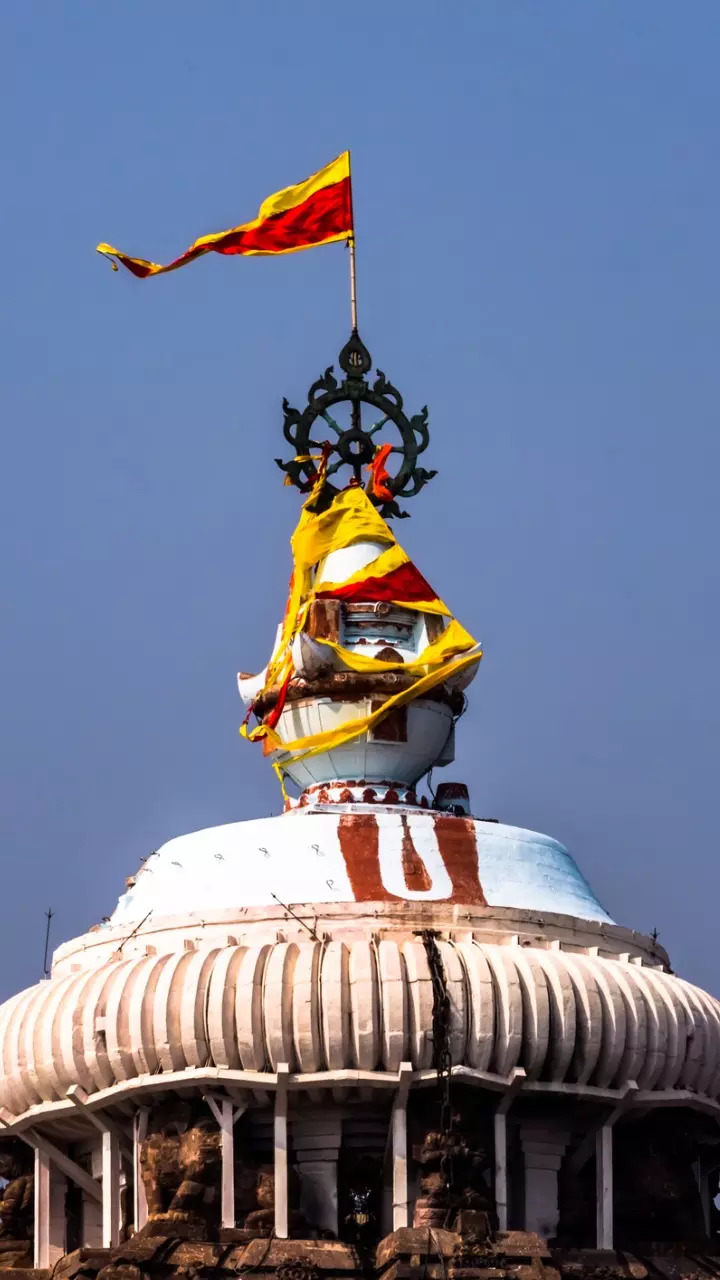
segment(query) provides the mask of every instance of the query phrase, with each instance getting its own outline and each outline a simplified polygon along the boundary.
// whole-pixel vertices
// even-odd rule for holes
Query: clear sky
[[[413,411],[428,402],[432,435],[426,463],[440,470],[400,529],[405,548],[487,651],[448,776],[469,782],[475,813],[551,833],[567,844],[616,920],[659,935],[682,975],[716,990],[719,678],[718,536],[720,8],[716,0],[583,0],[367,0],[362,4],[161,0],[5,0],[0,9],[2,144],[0,365],[3,444],[0,794],[2,997],[41,976],[45,909],[52,904],[55,945],[108,914],[141,858],[176,833],[279,810],[278,785],[259,751],[240,741],[235,672],[262,667],[284,602],[298,495],[280,482],[282,395],[297,404],[349,335],[347,253],[341,245],[279,259],[206,258],[169,277],[139,282],[94,254],[99,239],[163,262],[198,236],[254,217],[262,197],[353,149],[361,336]]]

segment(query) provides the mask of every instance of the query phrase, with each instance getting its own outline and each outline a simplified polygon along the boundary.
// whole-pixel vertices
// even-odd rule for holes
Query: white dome
[[[580,919],[612,923],[566,849],[550,836],[498,823],[451,816],[417,807],[336,804],[216,827],[176,837],[149,858],[110,918],[112,926],[136,924],[152,912],[154,919],[223,907],[240,909],[268,905],[279,899],[284,903],[346,903],[370,901],[460,902],[567,914]],[[416,877],[408,876],[408,854],[412,856]]]

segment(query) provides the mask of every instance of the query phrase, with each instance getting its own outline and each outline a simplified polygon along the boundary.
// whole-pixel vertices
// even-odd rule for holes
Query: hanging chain
[[[432,1064],[436,1071],[440,1096],[440,1116],[439,1129],[443,1151],[441,1167],[449,1188],[453,1183],[451,1151],[452,1142],[451,1081],[452,1062],[449,1031],[451,1007],[443,961],[436,939],[439,935],[434,930],[426,929],[421,934],[432,979],[433,1001],[432,1028],[433,1046]]]

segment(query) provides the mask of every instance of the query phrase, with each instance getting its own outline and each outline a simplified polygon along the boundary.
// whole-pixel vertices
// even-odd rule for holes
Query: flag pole
[[[350,288],[351,324],[352,332],[356,333],[358,328],[357,315],[356,257],[356,252],[352,187],[351,154],[348,150],[348,171],[350,196],[351,232],[348,241],[349,254]]]
[[[356,266],[355,243],[354,232],[349,242],[350,258],[350,293],[351,315],[352,331],[357,333],[357,303],[356,280]]]

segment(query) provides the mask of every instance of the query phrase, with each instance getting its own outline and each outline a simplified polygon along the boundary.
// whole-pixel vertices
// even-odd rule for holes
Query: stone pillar
[[[515,1068],[511,1074],[510,1081],[497,1106],[494,1117],[494,1183],[496,1210],[499,1230],[503,1231],[508,1229],[508,1174],[507,1151],[507,1114],[515,1099],[523,1087],[526,1079],[526,1071],[521,1068]]]
[[[693,1163],[693,1171],[699,1191],[706,1235],[710,1236],[713,1194],[711,1188],[711,1176],[713,1180],[713,1184],[717,1190],[718,1182],[717,1170],[713,1165],[708,1170],[700,1156]]]
[[[147,1219],[147,1200],[142,1176],[141,1157],[142,1146],[147,1134],[149,1108],[140,1108],[133,1117],[133,1219],[136,1232],[146,1225]]]
[[[499,1230],[504,1231],[508,1230],[508,1191],[507,1168],[507,1117],[506,1112],[497,1110],[494,1117],[494,1182],[496,1210]]]
[[[90,1247],[101,1248],[103,1239],[103,1221],[102,1204],[83,1191],[82,1196],[82,1235],[81,1239],[83,1247]]]
[[[235,1224],[234,1135],[234,1124],[233,1105],[231,1099],[223,1099],[220,1105],[221,1119],[221,1222],[222,1228],[234,1228]]]
[[[527,1121],[521,1125],[520,1136],[524,1157],[525,1179],[525,1230],[535,1232],[546,1239],[556,1235],[559,1219],[558,1174],[570,1137],[568,1132],[541,1121]]]
[[[599,1129],[596,1136],[596,1247],[601,1250],[611,1250],[613,1246],[613,1127],[606,1124]]]
[[[81,1188],[81,1229],[80,1242],[82,1247],[103,1248],[103,1205],[102,1198],[98,1199],[91,1196],[85,1188]],[[99,1188],[102,1175],[102,1151],[98,1133],[95,1138],[75,1145],[75,1153],[78,1158],[89,1157],[89,1171],[93,1179],[97,1180]]]
[[[409,1226],[408,1146],[407,1102],[413,1071],[411,1062],[402,1062],[399,1069],[398,1086],[394,1100],[391,1116],[392,1186],[392,1229],[397,1230]]]
[[[234,1139],[234,1125],[236,1120],[244,1111],[245,1107],[235,1108],[230,1098],[223,1098],[218,1101],[209,1095],[205,1095],[205,1099],[219,1125],[221,1138],[221,1228],[234,1228],[236,1224],[235,1219],[235,1187],[234,1164],[235,1160]]]
[[[336,1238],[339,1233],[338,1209],[337,1164],[342,1135],[341,1117],[338,1111],[328,1107],[322,1110],[305,1112],[292,1122],[292,1139],[297,1172],[300,1183],[300,1211],[309,1226],[328,1231]]]
[[[65,1252],[65,1208],[66,1178],[54,1168],[46,1151],[35,1149],[34,1166],[34,1268],[51,1268]]]
[[[275,1234],[278,1239],[287,1239],[289,1234],[288,1169],[288,1086],[289,1065],[285,1063],[279,1063],[277,1069],[273,1133],[274,1149],[274,1196]]]
[[[121,1218],[120,1187],[121,1164],[119,1142],[116,1131],[107,1129],[102,1134],[102,1198],[103,1248],[112,1248],[117,1246],[120,1240]]]

